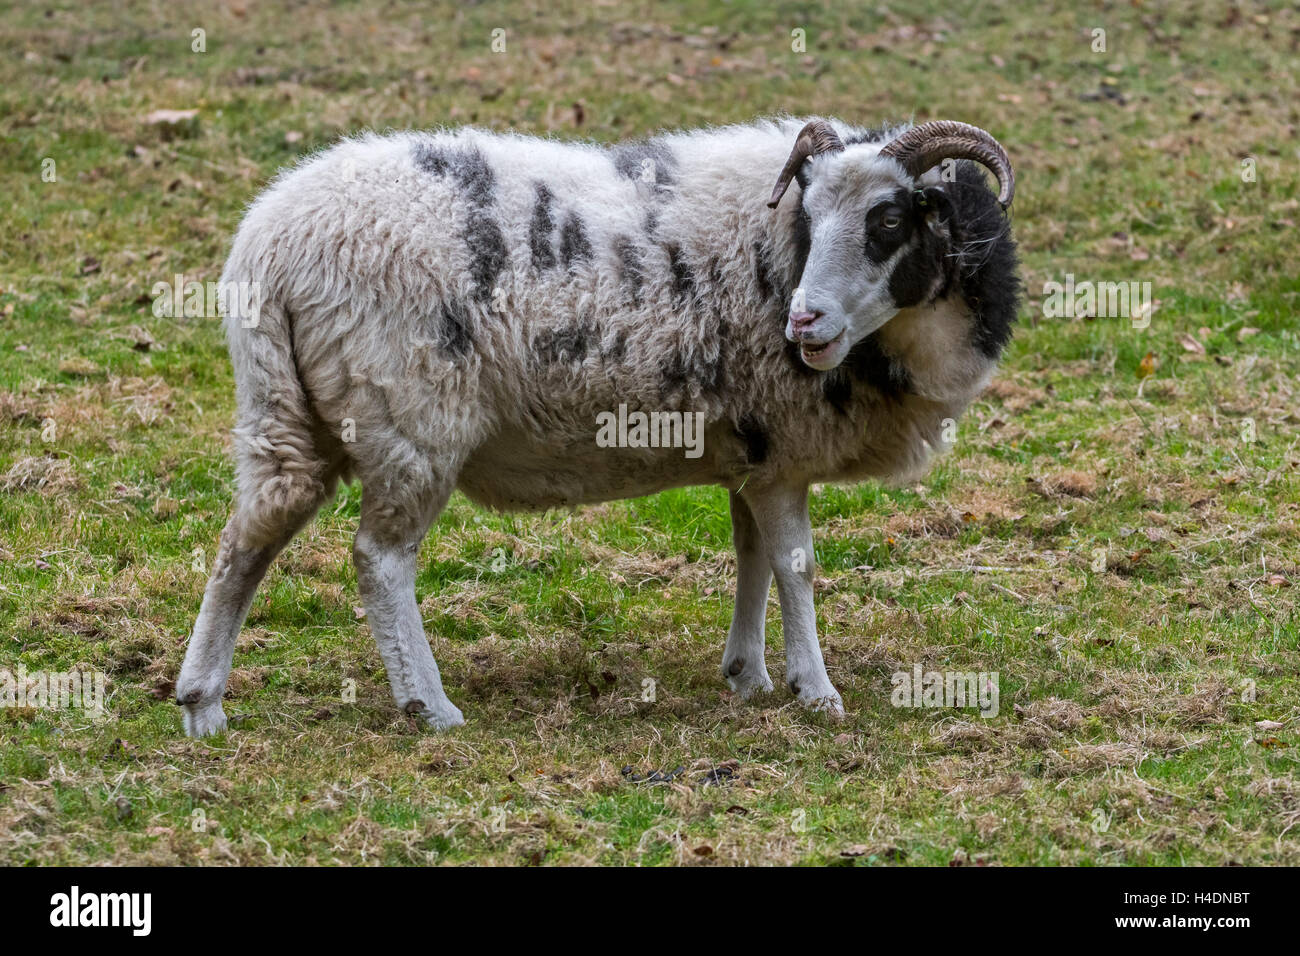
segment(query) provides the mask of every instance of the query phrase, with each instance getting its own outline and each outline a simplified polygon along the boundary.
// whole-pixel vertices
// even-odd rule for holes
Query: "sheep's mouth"
[[[821,364],[840,342],[844,337],[846,330],[842,329],[834,338],[822,343],[801,342],[800,347],[801,357],[806,364],[815,367]]]

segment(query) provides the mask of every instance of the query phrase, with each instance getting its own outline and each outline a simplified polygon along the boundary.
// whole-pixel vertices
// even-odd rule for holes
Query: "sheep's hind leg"
[[[333,479],[323,483],[306,475],[281,475],[271,478],[261,487],[250,482],[237,498],[236,507],[222,533],[201,606],[176,685],[176,699],[183,709],[184,730],[189,737],[202,737],[221,732],[228,726],[222,705],[238,633],[251,606],[257,587],[274,558],[318,509],[332,489]]]
[[[734,491],[729,494],[734,544],[737,558],[737,579],[733,614],[722,662],[722,672],[731,689],[745,699],[759,693],[769,692],[774,688],[765,665],[765,622],[767,598],[772,578],[771,568],[763,552],[761,538],[751,511],[741,496]]]
[[[415,595],[415,579],[420,542],[450,496],[452,482],[439,483],[429,472],[416,477],[406,474],[400,484],[381,477],[362,478],[362,516],[353,551],[360,591],[370,629],[385,665],[395,703],[405,712],[419,715],[433,728],[441,730],[465,723],[460,711],[447,697],[442,686],[440,673],[424,631]]]

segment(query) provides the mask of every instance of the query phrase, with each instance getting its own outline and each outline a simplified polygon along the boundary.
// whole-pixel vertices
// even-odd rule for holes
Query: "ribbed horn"
[[[1014,193],[1015,180],[1009,157],[1001,145],[987,132],[975,126],[955,121],[932,121],[912,128],[881,148],[880,155],[896,158],[912,176],[916,177],[945,159],[970,159],[982,164],[994,173],[999,183],[998,203],[1005,209],[1011,204]]]
[[[781,172],[767,205],[771,208],[776,208],[799,169],[809,157],[828,152],[837,152],[844,149],[844,145],[830,124],[824,120],[812,120],[805,125],[799,133],[790,155]]]

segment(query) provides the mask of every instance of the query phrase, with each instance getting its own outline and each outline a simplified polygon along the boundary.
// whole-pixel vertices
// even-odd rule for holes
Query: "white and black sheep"
[[[815,629],[813,543],[807,504],[809,483],[916,475],[941,440],[942,431],[985,386],[1010,332],[1020,294],[1015,248],[1004,213],[1014,182],[1006,153],[986,132],[955,122],[870,131],[827,120],[783,120],[671,135],[609,148],[464,129],[348,140],[283,175],[251,207],[235,239],[222,283],[251,283],[260,290],[260,308],[228,308],[225,323],[237,387],[238,419],[233,436],[239,488],[176,687],[188,734],[203,735],[225,728],[222,701],[238,631],[268,564],[344,479],[359,476],[364,492],[354,554],[361,596],[398,705],[441,729],[464,721],[444,692],[414,595],[419,544],[455,489],[495,509],[537,509],[648,494],[679,485],[712,484],[728,488],[738,564],[735,610],[722,662],[723,676],[742,696],[772,689],[764,658],[765,601],[775,574],[784,625],[787,684],[804,704],[840,715],[842,702],[826,673]],[[620,408],[695,416],[704,440],[693,456],[667,442],[597,442],[598,423]],[[994,197],[971,158],[994,170],[1001,187]]]

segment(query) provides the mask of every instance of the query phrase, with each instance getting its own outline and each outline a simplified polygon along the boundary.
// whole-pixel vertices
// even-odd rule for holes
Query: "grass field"
[[[0,58],[0,669],[104,671],[108,714],[0,707],[0,863],[1211,864],[1300,862],[1300,613],[1300,354],[1298,350],[1300,14],[1284,3],[1043,4],[911,3],[561,3],[461,4],[79,3],[4,4]],[[608,142],[668,127],[721,124],[785,110],[864,122],[952,117],[988,128],[1009,148],[1019,179],[1014,215],[1030,296],[1000,376],[962,422],[954,451],[912,487],[819,487],[815,492],[820,635],[849,716],[838,725],[802,711],[781,684],[781,625],[773,592],[767,633],[777,692],[756,704],[732,700],[718,674],[735,578],[725,491],[704,488],[532,517],[484,514],[458,495],[425,544],[417,586],[429,638],[467,726],[436,736],[397,712],[363,616],[349,553],[361,494],[348,486],[272,568],[238,644],[224,736],[187,741],[170,695],[231,494],[232,379],[217,319],[153,317],[151,287],[174,276],[215,281],[243,207],[279,168],[355,130],[468,124]],[[999,672],[1000,712],[891,707],[891,674],[923,669]],[[1046,317],[1043,286],[1044,282],[1150,281],[1156,306],[1146,329],[1127,318]],[[199,111],[179,126],[145,122],[159,108]]]

